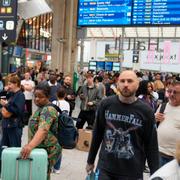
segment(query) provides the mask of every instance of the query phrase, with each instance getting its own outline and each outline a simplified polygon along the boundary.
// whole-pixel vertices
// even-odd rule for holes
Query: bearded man
[[[138,79],[136,75],[133,71],[127,70],[129,71],[124,71],[120,74],[118,84],[119,95],[112,96],[107,98],[102,101],[97,112],[96,121],[93,133],[93,136],[86,167],[87,172],[90,173],[94,168],[94,162],[99,148],[101,144],[101,148],[97,167],[98,176],[98,180],[143,180],[143,172],[146,158],[150,169],[151,174],[155,172],[159,167],[159,162],[157,136],[154,114],[150,107],[143,102],[141,100],[137,99],[135,95],[139,85]]]

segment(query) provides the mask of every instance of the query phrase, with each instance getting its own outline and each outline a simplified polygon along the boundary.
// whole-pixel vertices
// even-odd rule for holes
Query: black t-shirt
[[[144,166],[146,158],[147,158],[151,173],[157,170],[159,166],[158,159],[158,149],[156,128],[154,115],[150,107],[149,107],[144,103],[142,101],[138,100],[131,104],[127,104],[123,103],[119,100],[118,96],[113,96],[107,98],[102,101],[98,109],[97,114],[95,127],[94,129],[92,143],[89,154],[88,161],[89,164],[93,164],[98,150],[101,143],[101,148],[99,156],[98,168],[105,170],[110,173],[120,176],[142,178],[143,174]]]

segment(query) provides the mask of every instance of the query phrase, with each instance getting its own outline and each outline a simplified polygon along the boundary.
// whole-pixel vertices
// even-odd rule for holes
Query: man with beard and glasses
[[[157,136],[154,113],[150,107],[139,99],[137,99],[135,95],[139,85],[138,79],[136,75],[133,71],[127,70],[129,71],[124,71],[120,74],[118,84],[119,95],[112,96],[102,100],[97,111],[95,127],[94,126],[93,136],[86,167],[87,173],[90,173],[94,168],[94,162],[99,148],[101,144],[101,148],[97,168],[98,180],[110,180],[114,179],[121,180],[119,179],[128,180],[142,180],[145,162],[146,158],[150,169],[150,173],[153,174],[157,170],[159,166],[159,162]]]
[[[155,113],[156,121],[159,122],[158,131],[159,152],[160,154],[160,166],[162,166],[174,159],[176,143],[180,140],[180,115],[179,117],[180,111],[180,82],[178,81],[169,85],[167,92],[168,94],[168,98],[169,102],[167,104],[163,113],[159,112],[161,107],[158,108],[156,114]]]

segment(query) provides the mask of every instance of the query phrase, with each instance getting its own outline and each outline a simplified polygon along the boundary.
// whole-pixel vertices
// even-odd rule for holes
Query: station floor
[[[80,151],[76,149],[70,150],[65,150],[64,148],[63,153],[62,162],[61,167],[60,174],[56,174],[52,173],[51,176],[51,180],[85,180],[86,175],[87,175],[85,170],[88,153],[83,151]],[[27,143],[27,127],[25,127],[23,131],[23,136],[22,143],[23,145]],[[77,101],[75,109],[73,113],[73,117],[77,117],[79,113],[79,101],[77,98]],[[149,174],[144,174],[144,180],[147,180],[149,176]],[[33,104],[33,106],[34,111],[36,107]]]

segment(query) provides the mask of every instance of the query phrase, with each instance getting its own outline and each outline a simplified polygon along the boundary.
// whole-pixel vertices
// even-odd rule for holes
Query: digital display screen
[[[89,70],[96,71],[96,66],[89,66]]]
[[[117,62],[113,62],[113,66],[112,70],[115,71],[120,71],[120,63]]]
[[[113,63],[114,62],[105,62],[105,71],[112,71]]]
[[[132,24],[137,25],[148,25],[164,24],[168,25],[169,24],[173,24],[175,25],[180,24],[180,1],[178,0],[134,0],[133,9],[133,11]]]
[[[105,62],[103,61],[101,62],[97,62],[97,71],[104,70],[105,68]]]
[[[115,25],[130,25],[131,23],[132,2],[132,0],[85,0],[79,0],[78,9],[78,25],[81,26],[95,26],[108,25],[106,26]]]
[[[180,0],[79,0],[78,17],[78,26],[131,26],[160,25],[180,25]]]
[[[89,61],[89,65],[92,66],[96,66],[96,61]]]
[[[23,49],[23,48],[19,46],[15,46],[14,49],[13,56],[16,57],[20,57],[18,58],[22,57]]]
[[[89,61],[89,70],[96,71],[96,66],[97,62],[95,61]]]

